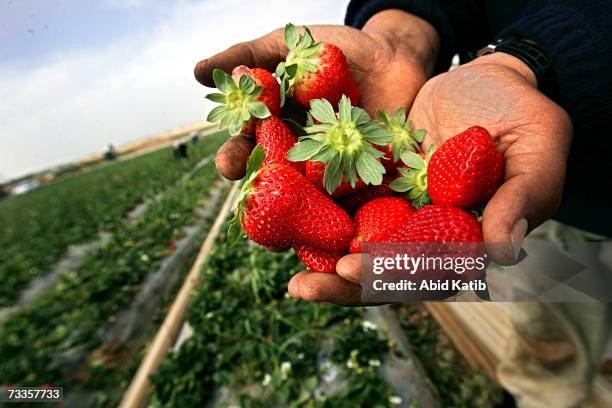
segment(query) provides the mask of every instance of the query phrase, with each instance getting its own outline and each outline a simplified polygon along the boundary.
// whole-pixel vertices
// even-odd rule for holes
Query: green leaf
[[[282,120],[287,124],[295,135],[299,137],[307,135],[307,133],[305,130],[299,123],[292,119],[288,118],[283,118]]]
[[[408,150],[404,150],[400,155],[401,160],[408,166],[415,169],[419,170],[425,168],[425,162],[422,157],[414,152]]]
[[[419,129],[412,132],[412,136],[417,142],[422,143],[426,135],[426,130],[424,129]]]
[[[298,68],[298,64],[297,63],[295,64],[290,64],[292,65],[285,66],[285,72],[286,76],[290,79],[294,78],[297,72]]]
[[[235,121],[228,125],[228,132],[229,132],[231,136],[236,136],[240,134],[242,130],[243,126],[243,122],[241,122]]]
[[[297,46],[299,39],[299,35],[298,30],[293,24],[289,23],[285,26],[284,33],[284,35],[285,43],[290,50],[295,48]]]
[[[389,115],[387,111],[383,110],[377,110],[375,114],[377,120],[387,125],[389,124]]]
[[[325,99],[314,99],[310,101],[310,112],[313,117],[321,123],[325,123],[332,124],[338,122],[333,108],[329,101]]]
[[[226,102],[226,97],[224,94],[220,93],[211,93],[207,95],[206,94],[205,98],[214,102],[218,103],[222,103],[222,104]]]
[[[365,144],[364,148],[367,153],[377,159],[382,157],[386,154],[385,153],[377,149],[373,146],[370,144]]]
[[[404,192],[408,191],[414,187],[414,185],[405,177],[401,177],[393,180],[389,185],[392,190],[398,192]]]
[[[356,186],[357,182],[357,176],[356,167],[354,161],[344,157],[342,161],[343,163],[343,172],[349,185],[354,188]]]
[[[385,146],[389,144],[393,138],[393,134],[386,129],[382,128],[379,123],[375,122],[370,122],[374,125],[367,125],[367,130],[362,132],[364,134],[364,138],[371,143],[383,146]],[[360,131],[361,131],[362,127],[359,127]]]
[[[227,108],[223,105],[224,106],[218,106],[211,110],[209,113],[207,117],[207,121],[212,122],[218,122],[225,116],[227,112]]]
[[[253,174],[259,170],[265,159],[265,152],[262,145],[258,144],[253,150],[247,162],[246,175],[246,179],[250,179]]]
[[[373,157],[368,154],[362,154],[357,157],[356,164],[356,168],[359,175],[363,181],[367,184],[380,185],[382,182],[383,177],[382,177],[385,172],[384,166],[377,160]]]
[[[304,26],[304,32],[300,46],[304,48],[306,48],[310,47],[313,42],[314,42],[311,31],[308,27]]]
[[[260,96],[264,89],[264,87],[262,86],[256,86],[250,93],[249,91],[249,96],[254,99],[255,99]]]
[[[334,126],[326,123],[322,123],[324,124],[318,124],[306,127],[305,130],[308,134],[324,133],[328,131]]]
[[[253,79],[249,76],[245,74],[240,77],[239,82],[239,88],[246,93],[249,94],[255,89],[256,85]]]
[[[311,139],[307,139],[297,143],[289,150],[287,155],[287,159],[291,161],[298,162],[309,160],[321,150],[323,146],[320,142]]]
[[[323,147],[317,154],[313,156],[311,160],[319,162],[323,162],[325,163],[330,161],[336,154],[336,152],[329,147],[330,146],[323,145]]]
[[[217,68],[213,70],[213,80],[217,88],[222,92],[226,94],[230,92],[233,88],[234,83],[232,78],[222,70]]]
[[[330,194],[334,192],[341,182],[342,178],[341,163],[341,155],[335,155],[327,164],[326,169],[324,174],[324,178],[323,182],[326,190]]]
[[[285,62],[280,62],[277,66],[275,72],[275,76],[279,78],[284,74],[285,70]]]
[[[228,236],[227,240],[230,245],[236,245],[244,235],[242,230],[240,217],[237,213],[228,223],[229,227],[228,230]]]
[[[356,123],[356,125],[359,125],[367,123],[371,121],[370,117],[365,110],[362,109],[357,107],[352,107],[351,111],[351,115],[352,121]]]
[[[248,104],[248,112],[255,117],[259,119],[263,119],[268,117],[271,116],[271,113],[265,104],[261,102],[257,102],[253,103]]]
[[[241,120],[240,116],[240,112],[234,111],[230,111],[228,110],[226,114],[222,117],[219,123],[219,127],[223,128],[239,120]]]
[[[340,99],[338,107],[339,107],[339,122],[342,124],[348,124],[351,120],[351,103],[349,99],[346,95],[342,95],[341,99]]]
[[[308,58],[318,53],[322,45],[321,43],[314,43],[316,44],[310,46],[306,48],[302,51],[301,56],[304,58]]]
[[[397,125],[398,126],[403,127],[403,126],[406,122],[406,109],[403,107],[399,107],[394,113],[394,121]]]
[[[281,80],[280,89],[280,106],[283,107],[285,103],[286,95],[290,88],[290,84],[288,79],[285,77]]]

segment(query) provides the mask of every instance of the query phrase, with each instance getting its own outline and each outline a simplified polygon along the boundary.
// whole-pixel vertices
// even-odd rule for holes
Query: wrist
[[[374,36],[378,36],[388,43],[399,56],[411,59],[421,66],[426,76],[431,77],[435,66],[438,53],[440,40],[437,32],[433,26],[425,20],[416,16],[401,10],[395,9],[388,9],[377,13],[370,18],[363,27],[362,31]]]
[[[520,59],[512,55],[501,52],[496,52],[479,57],[469,64],[495,64],[504,66],[511,69],[520,75],[531,85],[536,88],[538,87],[537,79],[535,74],[531,68],[524,62]]]

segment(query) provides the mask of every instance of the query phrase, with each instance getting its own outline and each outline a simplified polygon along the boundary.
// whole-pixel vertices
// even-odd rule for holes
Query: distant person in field
[[[175,158],[180,159],[188,158],[188,148],[187,143],[183,141],[184,142],[175,141],[173,144],[173,154]]]
[[[612,236],[611,140],[612,115],[612,3],[608,0],[435,0],[354,0],[349,3],[345,26],[310,26],[315,39],[333,43],[343,49],[362,96],[361,106],[372,115],[378,108],[392,111],[401,106],[408,107],[415,127],[428,130],[424,146],[435,145],[473,125],[482,125],[490,131],[506,159],[506,181],[489,202],[483,215],[483,233],[487,243],[511,243],[519,249],[529,231],[529,238],[568,242],[599,240]],[[612,313],[608,303],[513,303],[506,305],[513,322],[514,333],[505,346],[505,355],[498,370],[498,379],[522,407],[577,407],[586,400],[604,350]],[[292,277],[288,293],[295,298],[357,306],[360,301],[360,255],[350,255],[339,260],[336,276],[305,271]],[[202,84],[213,87],[212,72],[215,67],[229,72],[236,66],[262,67],[272,71],[287,53],[281,28],[258,39],[241,43],[200,62],[194,72]],[[251,135],[239,135],[228,140],[219,150],[216,162],[220,173],[232,180],[244,177],[246,160],[255,143]],[[447,73],[453,56],[459,54],[461,66]],[[514,262],[506,256],[501,262]]]

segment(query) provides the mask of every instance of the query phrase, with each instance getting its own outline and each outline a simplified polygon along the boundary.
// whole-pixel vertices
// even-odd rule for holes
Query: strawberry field
[[[140,203],[165,189],[203,158],[214,153],[216,143],[195,145],[188,159],[183,161],[174,160],[169,148],[160,150],[131,159],[103,166],[86,173],[69,177],[39,188],[27,194],[0,201],[0,245],[3,249],[0,255],[0,280],[4,283],[0,288],[0,307],[9,306],[17,300],[19,293],[33,278],[46,274],[71,245],[81,243],[95,237],[98,232],[115,228],[122,222],[126,213]],[[216,141],[221,142],[223,133],[212,137]]]

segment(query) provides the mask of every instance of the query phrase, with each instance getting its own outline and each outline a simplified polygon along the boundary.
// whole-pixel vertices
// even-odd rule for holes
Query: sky
[[[238,42],[256,38],[290,21],[296,24],[342,23],[347,1],[311,0],[305,1],[283,0],[201,0],[197,1],[109,0],[102,1],[70,0],[5,0],[0,3],[0,182],[101,151],[110,143],[117,145],[152,134],[203,119],[213,105],[203,97],[211,90],[198,84],[192,75],[195,63]]]

